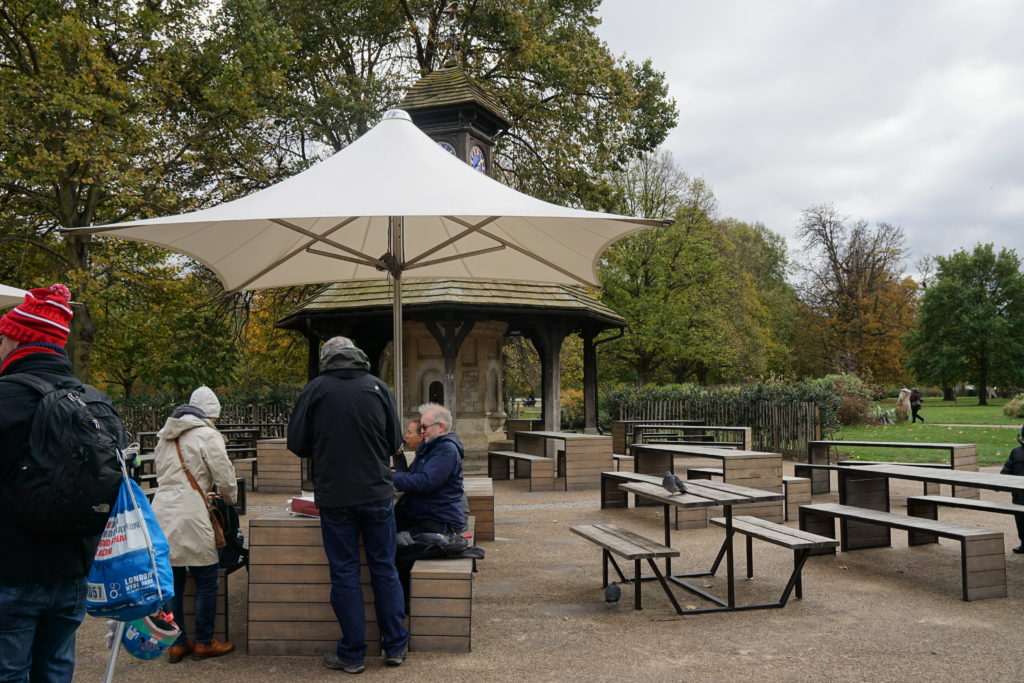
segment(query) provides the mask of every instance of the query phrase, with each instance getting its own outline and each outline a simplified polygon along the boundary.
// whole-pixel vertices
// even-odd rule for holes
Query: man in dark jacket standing
[[[75,632],[85,616],[86,580],[101,535],[50,535],[38,533],[18,522],[24,511],[8,509],[10,481],[30,447],[30,435],[41,394],[25,385],[0,381],[0,535],[0,544],[6,559],[0,563],[0,680],[71,681],[75,664]],[[49,288],[34,288],[27,293],[23,303],[0,317],[0,376],[28,373],[51,383],[74,379],[65,346],[73,313],[69,305],[71,294],[66,286],[57,284]]]
[[[364,671],[366,650],[364,605],[360,583],[359,541],[362,537],[387,666],[399,666],[406,656],[409,634],[403,624],[405,615],[403,594],[395,565],[394,489],[388,460],[402,442],[401,425],[392,393],[383,381],[369,373],[368,357],[346,337],[333,337],[323,344],[320,359],[320,375],[307,385],[297,401],[288,426],[288,449],[300,457],[311,458],[315,501],[320,510],[322,536],[331,571],[331,603],[343,633],[335,652],[323,655],[324,666],[354,674]]]
[[[1021,445],[1013,449],[1001,470],[1001,474],[1024,476],[1024,427],[1022,427],[1021,433],[1018,437],[1018,441]],[[1017,547],[1013,548],[1013,552],[1019,554],[1024,554],[1024,514],[1014,514],[1020,545]],[[1019,505],[1024,505],[1024,493],[1018,492],[1012,493],[1012,503]]]
[[[393,476],[396,489],[405,493],[397,509],[398,528],[413,533],[448,533],[465,529],[466,519],[463,507],[463,475],[461,463],[465,451],[458,435],[450,433],[452,420],[451,412],[439,404],[430,403],[420,407],[420,426],[423,442],[418,448],[414,461],[405,472],[395,472]]]

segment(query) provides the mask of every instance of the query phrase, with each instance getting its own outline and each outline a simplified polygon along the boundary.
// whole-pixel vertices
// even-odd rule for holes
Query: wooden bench
[[[939,536],[961,542],[961,579],[963,600],[969,601],[1007,596],[1003,533],[994,531],[957,525],[882,511],[837,504],[802,505],[799,509],[799,529],[835,538],[834,518],[840,519],[841,551],[891,546],[891,528],[908,531],[908,544],[912,546],[938,542]],[[813,555],[834,552],[835,548],[813,551]]]
[[[629,455],[619,454],[613,454],[613,463],[616,471],[620,471],[623,463],[631,463],[634,461],[634,457]]]
[[[410,609],[409,623],[410,639],[410,650],[417,652],[467,652],[471,651],[472,613],[472,596],[474,560],[466,558],[417,560],[411,571]]]
[[[528,476],[530,491],[554,491],[554,462],[551,458],[512,451],[497,450],[488,452],[488,476],[494,480],[510,480],[510,462],[514,463],[514,473],[516,480]]]
[[[923,496],[911,496],[907,498],[907,511],[910,516],[938,520],[938,506],[944,506],[1007,514],[1024,514],[1024,505],[1001,502],[978,500],[936,495],[927,495]]]
[[[802,569],[808,556],[814,551],[833,549],[838,545],[838,541],[833,538],[822,536],[750,516],[737,516],[732,519],[734,532],[744,534],[746,539],[747,579],[753,578],[752,539],[756,538],[794,551],[794,568],[776,606],[783,607],[795,587],[797,599],[802,599]],[[724,542],[710,571],[714,575],[726,552],[727,546]],[[725,517],[717,517],[709,520],[711,524],[726,527]]]
[[[601,473],[601,484],[600,509],[615,507],[628,507],[628,494],[617,487],[620,482],[646,482],[661,485],[662,478],[653,475],[643,474],[626,471],[610,471]]]
[[[680,552],[615,525],[603,523],[573,525],[569,527],[572,532],[594,543],[602,548],[602,587],[608,586],[608,564],[611,563],[623,583],[634,582],[634,609],[638,610],[642,609],[641,589],[642,581],[641,562],[646,559],[678,614],[682,612],[665,579],[654,560],[658,558],[678,557]],[[627,579],[612,556],[614,554],[634,562],[634,574],[632,579]]]

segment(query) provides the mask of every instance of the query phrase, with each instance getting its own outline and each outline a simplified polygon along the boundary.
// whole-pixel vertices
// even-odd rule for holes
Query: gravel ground
[[[939,545],[907,547],[905,532],[893,531],[893,547],[810,558],[804,570],[804,600],[791,599],[785,608],[723,614],[677,616],[657,584],[644,584],[644,610],[632,610],[631,588],[624,587],[621,604],[608,610],[603,601],[599,549],[568,531],[571,522],[610,521],[656,539],[661,537],[660,508],[599,510],[598,493],[529,493],[521,482],[495,482],[497,541],[482,543],[488,553],[474,582],[473,651],[468,654],[412,653],[400,669],[385,669],[379,660],[369,660],[363,680],[404,677],[430,681],[529,680],[560,681],[579,680],[822,681],[1020,680],[1024,664],[1024,556],[1009,553],[1017,541],[1012,516],[943,508],[942,520],[1003,531],[1006,536],[1008,598],[967,603],[960,600],[959,545],[944,538]],[[348,675],[324,669],[314,657],[252,657],[245,655],[245,580],[240,572],[231,582],[232,637],[239,651],[218,659],[172,665],[164,659],[144,663],[121,653],[114,680],[142,681],[170,677],[177,681],[329,681]],[[755,578],[736,582],[739,603],[776,600],[792,567],[792,552],[755,540]],[[721,528],[673,532],[673,545],[684,553],[673,565],[677,572],[706,570],[722,542]],[[103,645],[104,622],[88,617],[79,632],[76,681],[102,681],[107,655]],[[905,496],[920,494],[920,484],[893,480],[893,512],[905,512]],[[284,504],[286,496],[252,494],[249,517]],[[703,606],[707,604],[680,589],[676,594],[683,605]],[[737,543],[737,573],[743,575],[743,542]],[[724,592],[724,578],[698,580]],[[1006,500],[1007,495],[983,492],[983,499]],[[835,493],[815,497],[815,502],[835,501]]]

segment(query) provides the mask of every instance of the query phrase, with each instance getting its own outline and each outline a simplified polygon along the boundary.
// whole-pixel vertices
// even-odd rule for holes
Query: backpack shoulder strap
[[[22,385],[34,390],[43,395],[47,394],[57,388],[57,386],[35,375],[27,373],[17,373],[0,377],[0,381],[6,381]]]

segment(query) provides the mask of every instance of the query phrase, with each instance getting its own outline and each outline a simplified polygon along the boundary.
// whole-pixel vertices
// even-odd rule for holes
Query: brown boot
[[[187,642],[169,647],[167,650],[169,663],[178,663],[187,656],[193,653],[195,643],[191,641],[187,641]]]
[[[225,655],[233,651],[235,646],[230,642],[220,642],[215,639],[211,639],[211,642],[207,645],[200,643],[196,643],[193,650],[192,659],[197,660]]]

